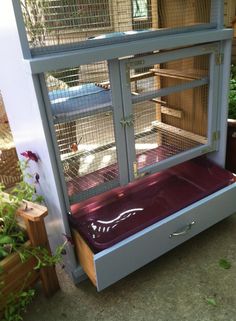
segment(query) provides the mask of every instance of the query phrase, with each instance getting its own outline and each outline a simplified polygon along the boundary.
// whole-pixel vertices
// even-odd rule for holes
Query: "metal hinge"
[[[133,161],[133,166],[134,178],[137,179],[138,177],[138,164],[136,160],[134,163]]]
[[[214,143],[215,142],[219,140],[220,138],[220,131],[216,131],[214,132],[213,133],[212,139]]]
[[[224,54],[223,53],[220,53],[216,54],[216,64],[219,65],[223,64],[224,60]]]
[[[133,161],[133,167],[134,179],[140,179],[145,177],[151,173],[147,172],[139,173],[138,168],[138,164],[136,160],[134,163]]]
[[[128,126],[129,127],[133,126],[134,124],[134,118],[133,114],[129,115],[128,117],[121,119],[120,124],[124,127]]]

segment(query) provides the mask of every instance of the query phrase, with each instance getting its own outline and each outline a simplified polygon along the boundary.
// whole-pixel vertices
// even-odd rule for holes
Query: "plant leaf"
[[[3,257],[4,258],[10,254],[1,246],[0,247],[0,261]]]
[[[2,235],[4,236],[0,236],[0,244],[9,244],[13,243],[13,239],[10,237],[6,235]]]
[[[215,306],[217,306],[217,304],[214,298],[206,298],[206,302],[210,305]]]
[[[224,269],[230,269],[231,268],[231,264],[228,260],[224,259],[220,259],[219,262],[219,266]]]

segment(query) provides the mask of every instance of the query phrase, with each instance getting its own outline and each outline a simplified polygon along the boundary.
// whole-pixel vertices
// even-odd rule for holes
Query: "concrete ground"
[[[100,321],[179,321],[236,321],[236,214],[235,214],[151,263],[102,292],[98,294],[90,281],[85,281],[77,287],[73,285],[64,271],[59,270],[59,276],[62,290],[50,299],[46,299],[40,292],[24,317],[24,321]],[[219,264],[219,260],[225,258],[232,264],[230,269],[223,269]]]

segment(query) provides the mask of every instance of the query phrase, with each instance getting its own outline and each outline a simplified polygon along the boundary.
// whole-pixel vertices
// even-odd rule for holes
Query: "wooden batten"
[[[164,106],[161,106],[161,113],[167,115],[175,117],[181,119],[183,115],[183,114],[182,110],[180,110]]]
[[[206,76],[206,72],[203,70],[195,70],[191,69],[184,71],[169,69],[161,68],[163,69],[158,68],[150,69],[150,71],[151,71],[156,75],[164,77],[177,79],[189,81],[198,80],[205,76]]]
[[[75,246],[77,257],[84,271],[95,286],[97,285],[95,268],[94,265],[94,254],[77,231],[73,230],[72,232],[75,245]]]
[[[170,133],[180,136],[184,138],[189,139],[196,142],[204,145],[207,144],[207,138],[203,136],[198,135],[188,131],[169,125],[166,124],[161,122],[155,121],[156,122],[152,122],[153,127],[157,128],[158,129],[163,130]]]

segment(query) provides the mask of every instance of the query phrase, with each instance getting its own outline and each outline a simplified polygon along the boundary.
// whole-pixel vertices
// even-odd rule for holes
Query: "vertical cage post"
[[[222,29],[224,26],[224,1],[222,0],[211,0],[211,23],[213,23],[217,25],[217,29]]]
[[[12,0],[12,3],[16,19],[17,27],[21,45],[22,50],[24,58],[26,59],[30,59],[31,58],[31,54],[25,26],[23,15],[21,8],[21,4],[20,0]]]
[[[123,185],[127,184],[129,180],[128,179],[129,176],[127,160],[127,153],[125,141],[125,132],[121,125],[119,121],[124,117],[122,97],[121,86],[121,81],[119,65],[119,60],[117,59],[108,61],[110,79],[112,94],[113,117],[115,134],[115,138],[117,149],[117,157],[119,170],[119,174],[120,184]]]
[[[227,129],[228,107],[228,96],[229,86],[230,70],[230,66],[229,61],[231,60],[232,44],[232,39],[221,42],[221,49],[220,51],[223,56],[222,62],[219,66],[219,83],[218,98],[217,96],[218,102],[218,118],[217,123],[218,129],[220,133],[219,142],[220,147],[218,152],[211,155],[211,159],[221,166],[225,167],[226,149]]]
[[[39,108],[44,128],[45,134],[47,138],[47,142],[49,146],[51,160],[54,173],[54,178],[56,182],[59,195],[59,199],[62,210],[62,219],[66,235],[70,237],[70,230],[68,221],[67,217],[67,213],[69,210],[69,205],[68,200],[65,196],[65,181],[62,179],[60,179],[62,174],[59,168],[60,162],[57,161],[58,152],[54,149],[57,148],[57,144],[54,142],[55,138],[53,136],[53,131],[51,126],[53,126],[52,116],[50,114],[50,109],[47,105],[47,100],[48,100],[47,96],[45,80],[43,74],[39,75],[35,74],[37,75],[33,75],[33,82],[35,90]],[[67,251],[67,260],[68,266],[66,265],[67,269],[75,270],[77,266],[75,255],[72,247],[68,244]]]

